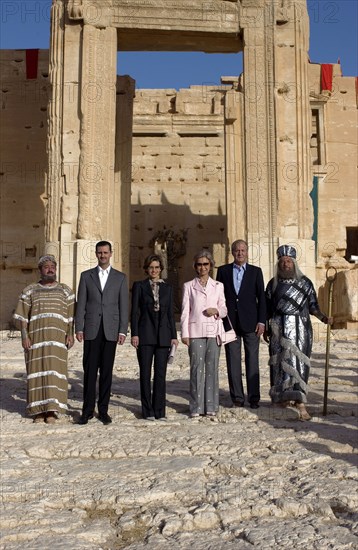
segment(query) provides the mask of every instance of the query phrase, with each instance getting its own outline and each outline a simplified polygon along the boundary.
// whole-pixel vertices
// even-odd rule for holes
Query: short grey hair
[[[213,259],[212,255],[209,250],[205,249],[203,249],[194,255],[193,262],[193,264],[194,270],[198,259],[201,258],[206,258],[209,260],[211,268],[213,268],[215,265],[214,259]]]
[[[241,239],[238,239],[233,242],[231,246],[231,252],[232,254],[236,247],[236,246],[240,244],[244,244],[248,250],[248,244],[245,240]]]

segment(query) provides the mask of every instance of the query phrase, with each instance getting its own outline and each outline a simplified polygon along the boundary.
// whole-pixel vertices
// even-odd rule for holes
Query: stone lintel
[[[162,50],[179,51],[236,52],[242,51],[242,44],[239,34],[240,3],[220,0],[148,0],[69,0],[67,7],[68,21],[79,22],[99,28],[114,27],[118,29],[118,49],[125,51],[158,51]]]
[[[159,136],[164,135],[168,135],[168,125],[170,120],[171,126],[170,133],[174,133],[180,135],[197,135],[201,134],[204,137],[208,135],[216,136],[221,135],[223,131],[221,123],[222,117],[215,115],[208,117],[201,117],[196,115],[178,116],[169,114],[167,115],[159,115],[155,117],[146,115],[136,114],[133,130],[134,135],[142,134],[155,135]]]
[[[144,29],[139,35],[136,30],[128,29],[123,32],[118,32],[118,51],[125,51],[199,51],[207,53],[237,53],[243,51],[243,46],[241,38],[238,33],[221,35],[220,33],[196,32],[169,30],[159,30],[155,29],[151,30]]]

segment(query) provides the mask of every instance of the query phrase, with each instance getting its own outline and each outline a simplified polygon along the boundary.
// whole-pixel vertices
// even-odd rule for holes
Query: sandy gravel
[[[78,342],[69,354],[69,414],[62,417],[55,425],[35,424],[25,415],[26,395],[26,378],[20,339],[1,332],[1,376],[2,534],[1,549],[90,550],[141,549],[249,550],[256,549],[358,549],[357,442],[357,388],[358,360],[356,342],[347,340],[345,331],[334,331],[331,340],[329,403],[327,417],[321,416],[326,342],[315,342],[310,382],[309,409],[314,416],[311,422],[299,422],[296,410],[272,408],[268,397],[267,345],[261,344],[261,377],[262,399],[260,410],[230,409],[224,354],[220,358],[220,411],[217,418],[202,417],[198,420],[188,419],[188,358],[186,348],[181,344],[167,379],[167,422],[148,422],[140,418],[138,369],[134,351],[128,343],[117,351],[110,409],[113,423],[105,427],[95,418],[83,427],[75,424],[81,409],[82,381],[82,350]]]

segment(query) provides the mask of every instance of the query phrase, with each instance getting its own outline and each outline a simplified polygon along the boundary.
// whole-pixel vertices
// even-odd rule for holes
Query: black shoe
[[[99,422],[100,421],[105,425],[112,423],[112,419],[111,418],[107,413],[102,413],[104,414],[99,414],[97,418],[98,418]]]
[[[88,415],[82,414],[79,419],[78,422],[78,424],[83,425],[87,424],[89,420],[93,418],[93,414]]]
[[[244,407],[244,403],[240,402],[235,402],[232,404],[232,408],[240,408]]]
[[[259,404],[257,402],[254,402],[250,403],[250,408],[253,409],[257,409],[259,408]]]

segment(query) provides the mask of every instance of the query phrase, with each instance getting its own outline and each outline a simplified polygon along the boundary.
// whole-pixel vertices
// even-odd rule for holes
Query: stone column
[[[242,0],[242,15],[240,21],[243,28],[244,47],[244,182],[246,193],[247,239],[250,249],[250,260],[263,268],[267,279],[271,274],[270,267],[274,261],[274,251],[277,243],[275,239],[276,227],[277,195],[276,157],[275,142],[275,116],[273,90],[274,74],[273,70],[274,52],[274,30],[273,26],[274,12],[274,4],[265,0]]]
[[[47,142],[48,164],[46,183],[46,209],[45,232],[45,240],[47,243],[59,241],[59,228],[61,221],[61,213],[60,209],[63,186],[62,167],[62,113],[63,91],[63,59],[64,37],[64,6],[62,0],[54,0],[51,10],[51,22],[49,72],[49,77],[51,85],[51,95],[48,106],[48,133]]]
[[[115,245],[115,253],[112,263],[129,275],[130,267],[129,263],[130,251],[130,240],[131,206],[132,152],[133,105],[133,101],[135,93],[135,81],[128,76],[118,76],[117,81],[116,139],[115,158],[115,168],[114,193],[112,207],[112,217],[114,225],[114,233],[118,236]]]
[[[309,194],[313,185],[310,149],[311,112],[310,107],[308,73],[309,23],[306,2],[302,0],[292,2],[284,1],[280,8],[276,7],[275,20],[275,81],[277,140],[278,192],[279,200],[276,232],[280,243],[291,242],[297,249],[297,256],[301,268],[310,278],[315,279],[315,263],[313,235],[313,206]]]
[[[232,242],[239,238],[245,238],[247,231],[246,202],[246,191],[243,181],[243,156],[242,152],[243,136],[242,130],[243,126],[242,114],[243,102],[243,94],[237,91],[237,89],[233,89],[225,93],[225,179],[226,201],[227,225],[227,244],[226,257],[225,261],[231,261],[230,247]]]
[[[309,101],[307,68],[308,58],[308,18],[305,0],[284,0],[278,4],[268,0],[242,0],[242,11],[241,24],[243,28],[244,46],[244,122],[245,181],[247,201],[247,238],[258,263],[264,268],[265,278],[270,277],[276,260],[275,251],[278,245],[285,241],[295,245],[304,264],[314,264],[314,258],[311,254],[312,214],[309,192],[311,186],[309,140]]]
[[[52,9],[50,71],[53,92],[49,108],[49,135],[48,140],[49,162],[47,185],[47,200],[46,233],[47,249],[54,251],[56,245],[59,262],[59,273],[61,280],[76,288],[80,270],[91,265],[95,259],[93,252],[95,241],[108,238],[120,252],[122,244],[120,207],[116,210],[120,189],[114,183],[115,155],[117,30],[111,26],[111,11],[109,2],[104,2],[96,9],[90,9],[89,4],[79,0],[54,0]],[[118,265],[119,254],[115,254],[113,263]]]
[[[117,32],[115,28],[97,28],[86,23],[83,28],[82,54],[81,95],[80,106],[81,118],[80,143],[81,147],[79,177],[79,206],[77,231],[79,239],[102,239],[118,241],[121,236],[114,233],[113,226],[112,206],[114,198],[115,109],[116,103],[116,70]]]

